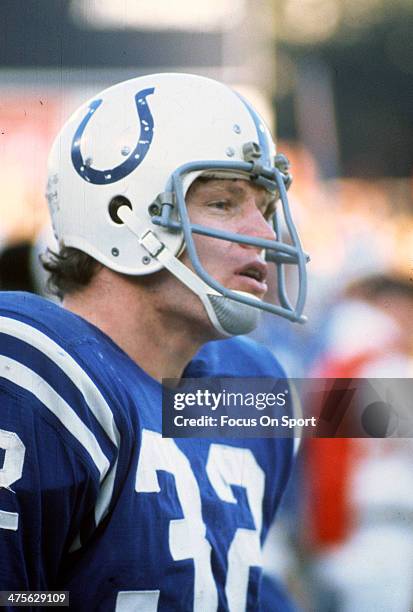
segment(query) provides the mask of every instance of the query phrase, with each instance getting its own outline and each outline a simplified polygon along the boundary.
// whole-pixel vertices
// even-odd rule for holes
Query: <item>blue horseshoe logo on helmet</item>
[[[153,118],[146,99],[148,95],[153,94],[155,88],[148,88],[138,92],[135,96],[135,101],[140,123],[140,134],[139,139],[135,148],[130,154],[126,160],[114,168],[105,170],[99,170],[92,168],[87,159],[84,161],[80,148],[82,136],[86,127],[93,115],[102,103],[102,99],[97,99],[90,103],[88,111],[82,120],[73,137],[72,144],[71,158],[75,169],[79,176],[88,182],[101,185],[113,183],[122,179],[132,172],[142,162],[146,155],[152,142],[154,125]]]

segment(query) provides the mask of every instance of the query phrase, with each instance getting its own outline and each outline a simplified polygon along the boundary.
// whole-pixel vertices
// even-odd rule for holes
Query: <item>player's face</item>
[[[188,192],[186,200],[189,215],[191,222],[212,228],[272,240],[276,237],[269,221],[274,210],[275,198],[264,189],[246,180],[236,179],[215,179],[201,180],[195,182]],[[194,240],[201,263],[208,273],[227,288],[250,293],[261,299],[265,296],[267,289],[267,267],[262,250],[257,247],[194,234]],[[188,256],[184,254],[183,261],[190,266]]]

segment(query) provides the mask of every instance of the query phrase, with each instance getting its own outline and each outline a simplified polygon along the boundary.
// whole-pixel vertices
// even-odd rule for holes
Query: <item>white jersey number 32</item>
[[[198,485],[188,459],[172,439],[164,438],[158,433],[143,429],[141,449],[136,478],[136,492],[160,493],[157,471],[166,471],[174,476],[177,495],[183,512],[183,518],[169,521],[169,547],[173,560],[194,559],[194,612],[216,612],[218,605],[218,597],[210,560],[211,547],[206,537],[206,526],[202,519],[201,497]],[[262,522],[261,510],[263,501],[265,476],[250,450],[211,443],[206,468],[208,477],[219,498],[225,502],[237,504],[230,485],[244,486],[256,529],[237,529],[228,551],[228,570],[225,589],[230,612],[240,612],[246,609],[249,568],[261,564],[260,543],[259,539]],[[138,609],[145,612],[156,612],[160,591],[129,592],[118,593],[116,612]]]

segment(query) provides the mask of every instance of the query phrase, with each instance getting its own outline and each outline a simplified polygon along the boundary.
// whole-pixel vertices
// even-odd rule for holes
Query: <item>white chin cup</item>
[[[248,334],[256,328],[259,322],[261,312],[258,308],[238,302],[223,296],[217,293],[207,293],[204,299],[200,296],[212,323],[219,332],[229,336]],[[253,295],[238,291],[236,293],[250,297],[254,297]]]

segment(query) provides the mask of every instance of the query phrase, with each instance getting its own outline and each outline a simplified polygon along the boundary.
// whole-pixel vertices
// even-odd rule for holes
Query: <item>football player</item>
[[[78,610],[195,611],[254,610],[259,608],[261,547],[288,479],[293,453],[293,439],[175,439],[161,437],[162,378],[233,376],[282,377],[284,372],[268,350],[238,336],[252,331],[262,310],[296,321],[303,321],[306,260],[290,215],[286,193],[290,180],[286,159],[277,155],[268,129],[247,101],[223,84],[192,74],[159,74],[136,78],[106,89],[80,108],[61,129],[50,154],[47,197],[59,249],[44,262],[56,292],[63,298],[63,307],[40,297],[22,293],[0,293],[0,590],[69,590],[71,608]],[[267,259],[275,263],[279,298],[276,304],[263,301],[267,288]],[[285,289],[284,268],[297,268],[301,284],[293,305]],[[277,234],[279,216],[284,217],[286,242]]]

